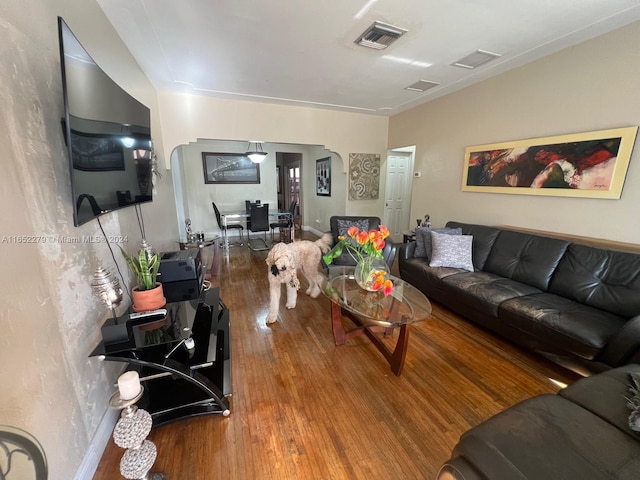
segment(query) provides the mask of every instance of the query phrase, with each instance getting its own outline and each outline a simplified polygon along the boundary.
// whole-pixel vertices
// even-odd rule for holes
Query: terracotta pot
[[[162,285],[161,283],[156,283],[157,287],[151,290],[141,291],[136,287],[132,288],[133,306],[133,312],[140,312],[154,310],[161,308],[166,304],[166,299],[164,296]]]

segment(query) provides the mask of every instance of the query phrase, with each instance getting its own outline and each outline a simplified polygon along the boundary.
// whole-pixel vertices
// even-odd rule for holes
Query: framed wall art
[[[316,196],[331,196],[331,157],[328,157],[316,160]]]
[[[360,200],[379,199],[380,168],[380,154],[353,153],[349,153],[349,199],[354,200]]]
[[[259,164],[254,163],[244,154],[203,152],[202,154],[205,184],[260,184],[260,173]]]
[[[462,191],[499,193],[616,199],[620,198],[638,128],[634,126],[607,130],[475,146],[466,148],[462,182]]]

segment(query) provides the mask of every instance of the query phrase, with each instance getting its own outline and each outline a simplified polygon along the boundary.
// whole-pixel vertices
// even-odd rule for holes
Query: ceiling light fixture
[[[267,155],[267,153],[263,151],[262,146],[262,142],[250,141],[249,143],[248,150],[246,154],[253,163],[259,164],[264,160]],[[255,146],[252,151],[251,145],[254,144]]]

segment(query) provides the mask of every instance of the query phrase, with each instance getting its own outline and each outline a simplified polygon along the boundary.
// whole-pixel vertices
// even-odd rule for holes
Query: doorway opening
[[[401,242],[404,234],[411,229],[410,220],[413,177],[415,150],[415,145],[389,150],[387,154],[386,184],[385,195],[384,223],[389,229],[391,238],[396,242]]]
[[[296,201],[296,209],[294,213],[295,224],[296,228],[300,228],[302,220],[302,214],[303,210],[302,203],[302,153],[294,153],[276,152],[276,160],[278,175],[278,210],[288,210],[292,202]]]

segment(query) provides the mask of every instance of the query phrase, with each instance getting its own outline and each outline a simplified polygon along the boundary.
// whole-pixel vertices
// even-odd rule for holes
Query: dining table
[[[233,222],[244,222],[246,227],[246,223],[250,218],[250,214],[244,209],[235,209],[231,210],[224,210],[220,212],[223,228],[222,232],[223,238],[223,246],[225,250],[229,250],[229,242],[227,225]],[[291,221],[292,228],[290,228],[290,241],[294,242],[294,231],[292,214],[288,211],[284,211],[277,209],[270,209],[268,214],[270,218],[274,218],[274,223],[279,219],[287,218],[288,216]],[[249,231],[247,231],[247,235],[249,235]]]

